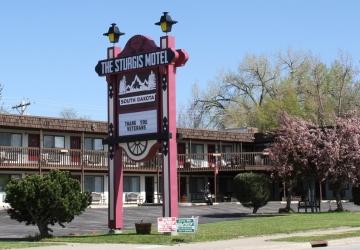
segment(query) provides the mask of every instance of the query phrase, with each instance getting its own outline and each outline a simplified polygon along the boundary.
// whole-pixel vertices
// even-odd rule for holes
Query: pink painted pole
[[[111,223],[110,228],[115,230],[119,230],[123,229],[123,172],[122,159],[121,155],[122,153],[122,149],[118,146],[116,144],[115,148],[114,163],[114,196],[114,219]]]
[[[175,71],[176,69],[174,64],[170,64],[166,66],[166,80],[167,88],[162,90],[163,112],[163,125],[165,118],[167,120],[168,132],[172,135],[167,144],[168,149],[166,153],[163,151],[163,179],[164,183],[163,188],[164,195],[163,202],[163,217],[178,217],[178,191],[177,168],[177,155],[176,132],[176,98]],[[161,49],[170,48],[175,49],[175,38],[171,36],[166,36],[160,38]]]
[[[119,230],[123,229],[123,173],[122,150],[118,145],[113,145],[109,144],[109,153],[108,164],[109,168],[108,172],[109,180],[109,191],[108,223],[108,227],[112,230]],[[108,88],[108,133],[109,137],[119,136],[118,133],[118,107],[117,103],[118,97],[118,85],[117,76],[107,76]],[[116,57],[121,53],[121,49],[117,47],[109,47],[107,53],[108,59]]]

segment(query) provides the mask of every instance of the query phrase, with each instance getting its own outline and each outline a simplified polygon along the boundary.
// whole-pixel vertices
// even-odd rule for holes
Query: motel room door
[[[28,155],[28,160],[31,161],[39,161],[40,142],[40,135],[38,134],[28,134],[28,148],[29,146]]]
[[[77,136],[71,136],[70,139],[70,148],[71,150],[75,150],[77,151],[72,151],[70,152],[71,158],[71,162],[74,163],[80,163],[80,157],[81,141],[81,137]]]
[[[185,159],[186,149],[185,143],[178,143],[177,146],[177,154],[178,164],[180,168],[183,168],[185,163]]]
[[[145,176],[145,203],[153,203],[154,201],[154,177],[152,176]]]
[[[216,152],[216,148],[214,144],[208,144],[208,162],[209,166],[214,167],[215,167],[216,161],[216,159],[212,154]]]

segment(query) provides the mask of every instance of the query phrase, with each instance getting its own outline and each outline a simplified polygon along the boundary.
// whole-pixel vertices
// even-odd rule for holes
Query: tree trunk
[[[47,224],[44,224],[40,223],[38,224],[37,225],[40,233],[40,237],[43,238],[48,238],[52,235],[49,234],[49,229]]]
[[[311,210],[312,214],[314,212],[315,200],[315,179],[311,178],[310,182],[309,183],[309,201],[311,206]]]
[[[337,209],[335,210],[340,211],[342,211],[340,212],[344,211],[341,199],[341,189],[337,189],[335,190],[335,194]]]
[[[288,183],[287,188],[288,186],[287,191],[286,201],[286,205],[285,209],[288,211],[292,210],[291,209],[291,205],[292,189],[292,183]]]
[[[259,207],[254,206],[253,208],[253,212],[252,213],[254,214],[258,211]]]

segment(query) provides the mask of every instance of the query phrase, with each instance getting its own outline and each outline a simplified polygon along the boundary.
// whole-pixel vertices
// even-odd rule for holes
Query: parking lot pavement
[[[231,203],[222,203],[212,206],[197,206],[179,207],[179,213],[181,217],[199,216],[199,223],[207,223],[219,221],[238,219],[244,218],[244,215],[251,213],[251,209],[246,208],[239,204]],[[70,223],[66,224],[66,228],[64,228],[57,226],[52,227],[55,236],[74,234],[80,234],[103,233],[108,232],[107,223],[108,215],[106,208],[89,208],[81,215],[77,217]],[[140,220],[152,222],[154,224],[156,223],[157,217],[161,217],[162,209],[160,206],[142,206],[140,207],[128,207],[124,208],[124,225],[125,229],[129,229],[134,228],[134,223],[139,222]],[[35,235],[38,231],[37,227],[33,226],[27,226],[23,223],[19,223],[15,220],[11,220],[5,211],[0,211],[0,238],[14,238],[25,237],[31,235]],[[285,206],[279,202],[270,202],[264,207],[259,209],[258,213],[277,213],[279,208]],[[351,211],[360,211],[360,207],[356,206],[351,203],[345,203],[344,208]],[[324,204],[323,211],[327,211],[329,208],[328,204]],[[293,209],[297,209],[296,204],[293,204]],[[335,204],[331,204],[334,208]]]

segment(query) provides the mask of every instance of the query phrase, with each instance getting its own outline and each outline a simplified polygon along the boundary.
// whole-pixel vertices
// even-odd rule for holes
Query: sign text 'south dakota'
[[[96,68],[97,73],[101,76],[102,75],[110,74],[125,71],[139,69],[161,65],[165,65],[171,63],[175,53],[168,49],[158,51],[149,53],[148,53],[127,57],[111,59],[111,60],[100,61]]]
[[[145,103],[154,102],[155,100],[155,94],[149,94],[145,95],[142,95],[138,96],[128,97],[120,98],[120,106],[123,106],[136,104]]]

